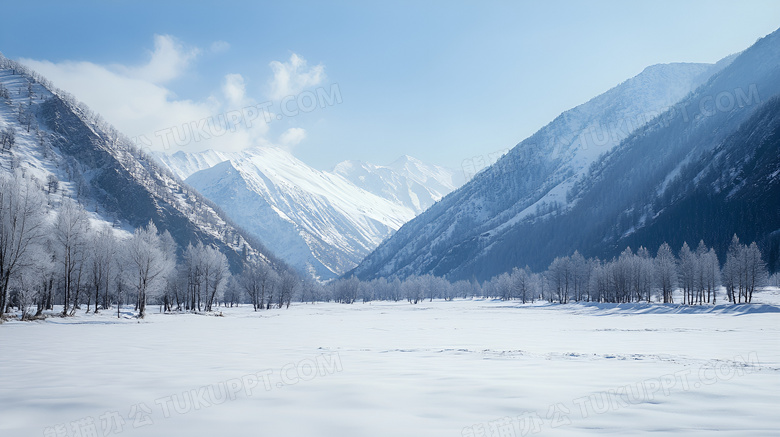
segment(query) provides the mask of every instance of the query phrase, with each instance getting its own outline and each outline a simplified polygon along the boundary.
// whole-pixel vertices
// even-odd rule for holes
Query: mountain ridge
[[[520,263],[540,267],[544,262],[532,262],[535,255],[525,252],[518,258],[509,241],[519,244],[524,239],[513,230],[520,226],[560,214],[574,207],[582,199],[570,195],[589,172],[592,165],[607,155],[637,130],[658,118],[711,80],[712,76],[735,60],[733,55],[715,64],[669,64],[646,68],[643,72],[585,103],[563,113],[530,137],[520,143],[492,166],[476,175],[471,181],[436,205],[407,224],[363,261],[353,272],[361,279],[395,275],[403,277],[413,274],[431,273],[453,279],[486,279]],[[667,73],[676,69],[684,80],[670,82]],[[496,250],[507,259],[496,262]],[[541,251],[547,260],[550,251]],[[626,128],[633,121],[637,126]]]
[[[11,160],[10,164],[41,183],[50,178],[57,182],[59,196],[73,197],[91,209],[93,218],[130,230],[145,225],[151,220],[160,231],[170,231],[181,253],[187,245],[199,242],[219,248],[227,257],[233,271],[239,271],[247,256],[254,257],[284,269],[288,268],[257,240],[238,227],[212,203],[154,162],[151,157],[139,150],[123,135],[71,95],[55,87],[48,80],[24,66],[0,56],[0,81],[10,92],[0,111],[0,124],[5,128],[16,128],[17,142],[4,157]],[[50,202],[53,209],[57,202]]]
[[[399,158],[398,167],[411,166],[410,172],[419,171],[413,184],[408,182],[413,178],[382,166],[366,166],[368,176],[377,175],[371,171],[383,172],[378,178],[381,187],[389,187],[382,196],[360,186],[337,172],[326,172],[311,168],[288,152],[278,148],[258,147],[230,153],[210,151],[191,153],[180,151],[171,155],[156,153],[155,158],[174,173],[187,177],[186,182],[197,189],[227,212],[238,223],[267,244],[269,248],[300,271],[324,280],[335,277],[352,268],[368,253],[407,221],[414,217],[416,211],[388,193],[397,188],[396,193],[413,186],[421,192],[432,193],[423,184],[428,179],[453,176],[441,167],[427,165],[413,158]],[[336,166],[342,169],[353,162]],[[386,184],[388,180],[396,184],[392,186]]]

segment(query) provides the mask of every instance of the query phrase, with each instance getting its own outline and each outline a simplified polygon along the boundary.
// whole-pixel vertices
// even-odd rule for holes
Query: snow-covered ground
[[[5,437],[114,435],[141,436],[404,436],[637,435],[652,432],[680,435],[776,435],[780,429],[780,290],[774,289],[755,296],[762,304],[690,308],[668,305],[526,304],[482,300],[354,304],[297,304],[287,309],[254,313],[249,307],[222,309],[224,316],[151,314],[141,322],[110,312],[37,322],[6,322],[0,326],[0,435]]]

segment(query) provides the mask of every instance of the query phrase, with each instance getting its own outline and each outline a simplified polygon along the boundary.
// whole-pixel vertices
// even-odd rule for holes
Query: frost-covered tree
[[[530,298],[531,300],[533,294],[532,289],[530,269],[527,265],[526,267],[521,269],[516,267],[512,270],[510,283],[514,291],[513,292],[516,298],[520,299],[522,303],[526,303]]]
[[[278,290],[278,307],[280,308],[284,307],[288,308],[299,287],[300,283],[297,275],[290,271],[284,271],[280,276]]]
[[[776,273],[775,273],[769,278],[768,283],[769,284],[774,287],[780,287],[780,272]]]
[[[334,281],[333,294],[334,292],[334,299],[338,302],[348,304],[354,303],[358,297],[360,282],[356,277],[352,276],[348,278],[342,278]]]
[[[735,234],[728,251],[726,262],[723,269],[723,278],[729,300],[735,303],[752,302],[752,296],[754,292],[765,285],[768,275],[766,264],[763,260],[761,252],[755,242],[748,246],[740,243],[738,238]]]
[[[206,303],[204,307],[205,311],[212,311],[213,307],[221,296],[228,281],[230,276],[229,268],[226,256],[217,249],[212,247],[205,247],[202,269],[205,280],[205,289],[207,293]]]
[[[236,284],[246,295],[252,303],[254,311],[256,311],[262,307],[261,288],[261,283],[259,271],[258,271],[261,267],[256,263],[246,263],[240,275],[236,277]]]
[[[186,281],[186,277],[180,273],[179,269],[175,269],[165,275],[165,284],[162,296],[162,304],[164,311],[168,312],[173,310],[173,306],[175,303],[179,311],[183,300],[183,288],[182,283]],[[177,253],[178,246],[169,231],[166,230],[160,235],[161,247],[167,258],[173,260],[175,264],[178,262]]]
[[[46,185],[48,193],[49,194],[55,194],[59,188],[59,181],[57,177],[51,174],[47,176]]]
[[[84,269],[89,247],[89,234],[90,226],[87,214],[82,207],[69,198],[65,198],[58,212],[52,233],[52,244],[55,251],[55,256],[59,263],[64,296],[62,316],[67,316],[72,302],[74,312],[78,304],[79,295],[85,278]]]
[[[695,294],[694,298],[695,302],[699,304],[715,302],[716,298],[715,294],[717,289],[720,285],[720,265],[716,254],[713,249],[708,249],[702,239],[697,248],[695,254]]]
[[[53,309],[54,295],[55,284],[59,275],[59,265],[55,257],[51,240],[47,239],[43,244],[39,246],[39,256],[36,256],[35,269],[35,277],[37,280],[37,286],[40,290],[39,297],[36,302],[37,306],[36,317],[42,315],[44,310],[49,310]]]
[[[656,285],[660,291],[664,303],[673,303],[673,293],[677,279],[677,268],[675,258],[671,248],[667,243],[663,243],[658,249],[654,263],[655,269],[655,279]]]
[[[754,241],[745,251],[746,263],[746,302],[751,303],[754,292],[765,286],[768,277],[768,273],[766,264],[764,261],[760,250]]]
[[[412,275],[405,279],[402,284],[402,288],[403,294],[409,303],[417,304],[422,300],[423,296],[422,292],[422,288],[419,277]]]
[[[587,291],[591,270],[588,260],[577,251],[571,256],[573,285],[573,297],[575,301],[580,301],[587,300]]]
[[[635,261],[636,287],[637,301],[645,300],[647,303],[651,302],[654,274],[654,270],[653,259],[649,251],[644,247],[640,247],[634,259]]]
[[[107,294],[112,283],[119,246],[113,230],[110,226],[104,225],[90,235],[88,258],[88,263],[89,275],[91,283],[90,288],[94,291],[95,305],[94,313],[98,313],[98,307],[101,302],[101,294]],[[88,301],[87,312],[89,312],[89,303]]]
[[[202,299],[201,288],[202,276],[201,267],[204,247],[200,242],[196,245],[189,244],[185,250],[184,257],[185,272],[187,280],[187,290],[186,309],[191,311],[200,310]]]
[[[6,152],[11,150],[15,144],[16,138],[15,130],[13,127],[9,127],[0,131],[0,151]]]
[[[740,273],[740,260],[742,251],[742,247],[736,234],[732,238],[727,254],[727,258],[722,271],[722,276],[727,295],[728,302],[737,303],[741,296],[741,289],[742,279]]]
[[[499,275],[492,280],[497,296],[498,297],[503,300],[510,300],[514,298],[514,292],[513,285],[511,279],[510,273],[505,272]]]
[[[143,318],[146,313],[146,305],[149,298],[154,296],[163,289],[165,282],[165,276],[175,269],[175,259],[171,259],[164,249],[161,238],[154,223],[150,221],[146,227],[136,229],[133,235],[124,245],[126,259],[128,263],[128,274],[136,289],[137,299],[138,317]]]
[[[9,288],[12,278],[19,274],[35,263],[38,253],[37,248],[44,243],[47,230],[45,219],[45,200],[37,186],[16,173],[10,176],[0,175],[0,316],[5,313],[8,306]]]
[[[211,311],[215,301],[223,290],[229,276],[229,272],[226,257],[216,249],[198,242],[195,246],[189,245],[184,254],[185,264],[188,279],[189,301],[188,309],[193,310],[202,310]]]
[[[678,275],[679,284],[683,292],[682,304],[693,304],[693,295],[695,288],[697,276],[698,264],[696,256],[690,249],[686,242],[684,243],[679,253]]]
[[[554,299],[563,304],[567,303],[569,299],[570,290],[573,285],[573,269],[570,257],[556,257],[549,267],[547,276],[552,294],[549,298],[550,302]]]

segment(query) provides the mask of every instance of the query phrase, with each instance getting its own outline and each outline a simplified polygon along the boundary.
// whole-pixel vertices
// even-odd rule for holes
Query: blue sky
[[[214,148],[230,150],[253,145],[280,145],[307,163],[323,170],[347,158],[384,164],[405,153],[429,162],[458,167],[463,160],[512,147],[565,110],[578,105],[658,62],[712,62],[745,48],[780,25],[780,1],[677,1],[413,2],[154,2],[134,1],[6,2],[2,8],[4,17],[0,32],[0,50],[8,57],[26,62],[99,112],[128,135],[155,150],[165,147],[163,129],[183,129],[199,119],[227,120],[230,112],[261,104],[274,118],[259,117],[253,124],[209,139],[167,141],[168,151]],[[283,96],[292,96],[294,107],[302,95],[317,96],[318,89],[341,98],[304,111],[280,113]]]

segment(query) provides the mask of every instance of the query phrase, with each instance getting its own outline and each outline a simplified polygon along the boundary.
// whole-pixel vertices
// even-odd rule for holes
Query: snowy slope
[[[191,154],[181,152],[168,156],[159,154],[157,158],[174,172],[184,175],[199,168],[205,168],[190,175],[186,181],[218,205],[245,229],[263,241],[272,251],[302,272],[310,273],[322,279],[332,278],[352,268],[368,253],[416,214],[412,209],[362,189],[339,175],[313,169],[283,150],[274,148],[255,148],[233,153],[220,153],[209,151]]]
[[[342,176],[361,188],[411,209],[417,214],[422,212],[462,185],[464,179],[462,172],[435,165],[427,164],[410,156],[404,155],[392,163],[385,166],[357,161],[343,161],[335,166],[333,172]]]
[[[514,247],[522,244],[522,238],[509,240],[503,236],[523,223],[528,223],[569,210],[577,204],[578,197],[569,195],[586,176],[591,165],[635,131],[675,104],[731,62],[732,56],[714,65],[677,63],[651,66],[635,77],[577,107],[565,112],[533,135],[519,144],[492,166],[479,174],[465,185],[406,225],[362,262],[355,272],[362,278],[432,272],[439,275],[490,277],[516,261],[509,256]],[[490,253],[496,243],[501,245],[501,250]],[[472,265],[466,274],[461,268],[468,263]]]
[[[19,171],[43,185],[51,176],[60,181],[55,191],[46,190],[52,211],[57,210],[63,196],[77,199],[91,214],[94,221],[102,221],[128,231],[153,221],[160,231],[168,230],[181,248],[198,241],[215,246],[225,253],[234,269],[240,268],[243,252],[273,262],[278,262],[256,239],[238,228],[214,205],[157,164],[148,156],[133,147],[130,141],[72,96],[56,88],[43,77],[0,55],[0,84],[9,91],[10,99],[0,98],[0,129],[14,128],[17,142],[11,150],[0,154],[0,172]]]

